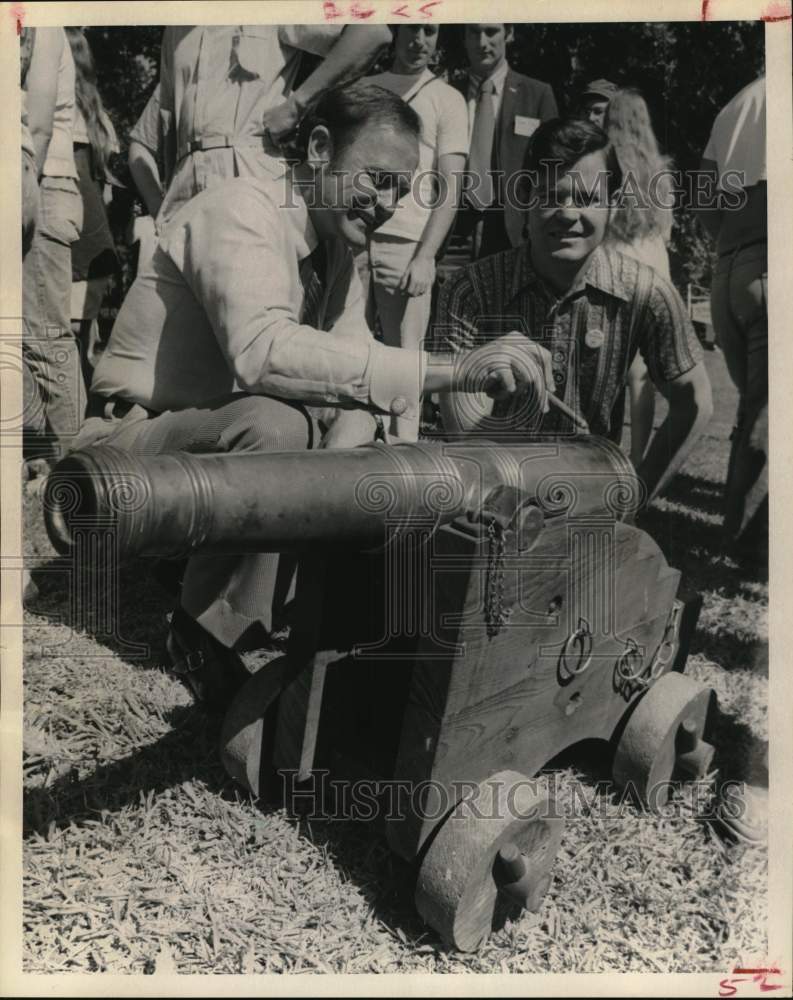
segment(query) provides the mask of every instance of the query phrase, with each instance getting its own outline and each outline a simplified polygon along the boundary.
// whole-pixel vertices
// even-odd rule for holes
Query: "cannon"
[[[590,437],[513,444],[420,442],[298,453],[133,456],[104,445],[74,453],[58,464],[48,483],[45,512],[50,537],[60,553],[71,553],[85,530],[105,526],[119,555],[183,556],[196,551],[277,551],[298,555],[297,587],[286,654],[254,672],[232,702],[222,725],[221,755],[228,773],[254,796],[266,796],[279,784],[290,803],[323,801],[325,775],[350,791],[342,805],[378,816],[392,850],[417,866],[415,897],[418,911],[451,947],[475,950],[510,906],[537,911],[551,882],[565,817],[546,782],[536,777],[559,754],[584,741],[601,740],[613,750],[612,777],[655,810],[665,803],[673,780],[704,775],[715,752],[707,738],[716,695],[683,673],[699,601],[682,593],[679,576],[650,537],[631,522],[642,488],[623,452],[602,438]]]

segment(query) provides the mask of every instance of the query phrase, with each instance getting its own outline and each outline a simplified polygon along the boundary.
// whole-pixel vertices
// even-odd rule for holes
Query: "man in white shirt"
[[[416,414],[421,392],[472,391],[471,370],[482,379],[476,384],[499,397],[538,387],[540,348],[525,341],[509,350],[502,339],[475,350],[467,364],[375,342],[364,320],[362,294],[350,251],[363,249],[371,231],[391,217],[406,180],[417,167],[420,121],[411,108],[386,90],[359,84],[330,91],[314,105],[301,127],[302,159],[286,176],[237,180],[201,193],[184,205],[165,226],[151,262],[141,270],[124,303],[94,375],[88,417],[78,447],[101,442],[144,455],[177,450],[198,452],[292,450],[316,447],[325,424],[324,446],[349,447],[374,438],[376,417]],[[277,559],[271,554],[195,556],[189,560],[168,643],[173,660],[195,692],[221,705],[245,671],[233,649],[256,646],[256,637],[271,630]]]
[[[326,90],[361,75],[391,39],[386,25],[322,25],[257,25],[168,27],[163,34],[159,83],[130,136],[130,170],[151,215],[166,222],[185,201],[214,184],[235,177],[260,177],[279,168],[281,153],[277,141],[297,124],[308,103]],[[294,84],[304,52],[324,57],[321,65],[295,90]]]
[[[700,167],[713,177],[723,208],[702,208],[697,214],[716,242],[718,258],[711,288],[711,309],[714,328],[730,374],[740,396],[736,427],[733,432],[726,490],[724,530],[727,539],[742,546],[746,556],[760,539],[750,540],[750,525],[758,528],[767,545],[768,445],[767,193],[766,172],[766,121],[765,76],[760,77],[741,90],[717,115]]]
[[[367,299],[367,320],[373,329],[378,319],[385,344],[419,350],[426,333],[430,315],[436,257],[454,221],[459,201],[459,183],[468,149],[468,127],[465,103],[461,95],[427,68],[438,42],[439,28],[434,23],[398,26],[395,37],[394,58],[389,71],[365,79],[398,95],[416,111],[423,125],[419,142],[419,166],[409,193],[399,201],[393,217],[371,234],[366,251],[356,259]],[[404,440],[417,440],[420,421],[417,415],[392,417],[390,431]]]
[[[723,530],[727,551],[741,562],[758,561],[767,566],[768,542],[768,372],[766,106],[765,76],[760,76],[741,90],[717,115],[702,159],[701,170],[711,175],[719,201],[718,207],[701,206],[697,214],[716,243],[718,257],[711,287],[712,322],[731,377],[739,393],[739,403],[728,467]],[[715,811],[717,829],[729,838],[753,847],[763,843],[767,835],[768,794],[767,779],[761,784],[726,783]],[[765,762],[749,768],[767,776],[767,750]]]

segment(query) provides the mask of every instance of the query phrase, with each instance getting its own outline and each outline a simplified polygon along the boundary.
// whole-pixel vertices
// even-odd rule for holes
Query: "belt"
[[[86,411],[86,418],[95,417],[101,417],[107,420],[115,419],[120,420],[134,407],[139,404],[115,395],[111,396],[103,396],[90,392],[88,399]],[[158,415],[157,411],[141,406],[150,418]]]
[[[195,151],[204,151],[221,148],[263,148],[264,136],[236,137],[228,135],[217,135],[215,136],[206,136],[193,139],[180,146],[177,153],[177,163]]]

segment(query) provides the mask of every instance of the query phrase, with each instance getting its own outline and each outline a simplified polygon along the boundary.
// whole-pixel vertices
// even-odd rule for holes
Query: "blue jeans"
[[[711,306],[714,329],[731,377],[740,395],[736,424],[733,431],[726,489],[724,530],[728,537],[736,539],[742,535],[768,496],[768,328],[767,305],[767,243],[761,242],[740,247],[719,257],[711,291]]]
[[[75,181],[70,178],[44,177],[40,185],[37,223],[31,246],[23,261],[23,358],[25,363],[23,424],[26,455],[54,457],[61,453],[79,431],[85,406],[85,394],[81,373],[79,349],[71,330],[70,313],[71,283],[71,244],[77,239],[82,219],[82,203]]]

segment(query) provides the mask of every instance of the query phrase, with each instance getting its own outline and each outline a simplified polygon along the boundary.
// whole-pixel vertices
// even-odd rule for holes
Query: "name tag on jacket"
[[[514,131],[515,135],[526,137],[530,137],[540,124],[540,119],[526,116],[516,115],[514,122]]]

